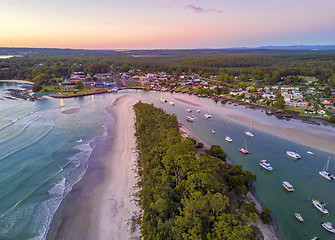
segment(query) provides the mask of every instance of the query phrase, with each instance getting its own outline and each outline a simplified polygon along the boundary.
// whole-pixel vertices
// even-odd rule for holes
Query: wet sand
[[[139,100],[132,96],[123,96],[118,99],[113,106],[105,109],[112,114],[115,122],[113,129],[112,136],[108,135],[105,139],[98,144],[89,160],[89,166],[87,171],[83,178],[74,186],[72,191],[65,198],[57,211],[46,239],[128,239],[139,236],[138,228],[132,235],[125,221],[131,218],[133,212],[139,212],[139,209],[132,200],[132,186],[137,182],[133,171],[136,160],[135,147],[136,142],[134,135],[135,131],[134,126],[134,121],[135,117],[132,106]]]

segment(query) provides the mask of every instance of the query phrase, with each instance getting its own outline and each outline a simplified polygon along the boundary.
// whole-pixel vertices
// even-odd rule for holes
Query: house
[[[319,109],[318,108],[317,113],[321,115],[325,115],[326,113],[326,111],[322,109]]]

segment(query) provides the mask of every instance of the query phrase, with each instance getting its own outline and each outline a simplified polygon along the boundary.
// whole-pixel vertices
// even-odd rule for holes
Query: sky
[[[33,47],[95,49],[162,49],[171,48],[175,49],[206,48],[251,47],[273,45],[279,46],[290,45],[335,45],[335,0],[202,0],[79,0],[0,0],[0,47]]]

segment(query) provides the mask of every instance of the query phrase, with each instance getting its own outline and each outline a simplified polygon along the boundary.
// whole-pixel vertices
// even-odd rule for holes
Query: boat
[[[240,148],[239,151],[245,155],[245,154],[249,154],[249,151],[247,149],[246,138],[245,140],[245,144],[246,148],[244,149],[245,148]]]
[[[298,213],[294,213],[295,218],[299,221],[302,222],[304,222],[304,220],[300,214]]]
[[[215,134],[215,130],[213,129],[210,131],[214,134]]]
[[[106,91],[109,93],[118,92],[118,88],[117,87],[113,87],[115,88],[109,89]]]
[[[186,120],[190,122],[193,122],[194,121],[194,117],[186,116]]]
[[[208,113],[206,113],[205,116],[207,118],[212,118],[212,116]]]
[[[160,101],[164,103],[168,101],[162,97],[161,96]]]
[[[289,182],[285,181],[282,183],[282,185],[287,191],[292,192],[294,191],[294,188]]]
[[[249,131],[245,131],[245,134],[250,137],[254,137],[254,134],[252,132],[252,123],[251,121],[250,130]]]
[[[295,159],[296,159],[296,160],[301,158],[301,155],[295,151],[287,151],[287,153],[286,151],[287,155]]]
[[[322,171],[319,171],[319,174],[328,180],[330,180],[330,181],[335,178],[334,175],[330,174],[328,171],[329,163],[330,159],[330,155],[328,159],[328,160]]]
[[[200,109],[199,110],[198,108],[197,113],[200,113]]]
[[[226,141],[231,142],[232,142],[232,139],[228,136],[226,136],[225,139]]]
[[[325,214],[329,214],[329,212],[326,208],[326,203],[316,200],[312,199],[312,202],[315,207],[323,213]]]
[[[174,106],[175,105],[173,101],[171,101],[168,103],[172,106]]]
[[[316,237],[315,237],[310,240],[322,240],[320,238]]]
[[[313,155],[314,153],[310,151],[307,151],[308,154]]]
[[[185,110],[188,112],[192,112],[192,110],[188,108],[188,109]]]
[[[273,166],[272,168],[270,164],[267,160],[261,160],[260,165],[261,166],[267,170],[272,171],[273,170]]]
[[[332,223],[328,222],[324,222],[326,223],[322,223],[321,226],[323,227],[328,231],[332,233],[335,233],[335,229],[333,228]]]

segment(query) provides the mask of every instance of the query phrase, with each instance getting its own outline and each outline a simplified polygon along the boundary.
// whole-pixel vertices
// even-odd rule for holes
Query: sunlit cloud
[[[193,11],[193,12],[198,13],[214,12],[218,13],[222,13],[222,11],[220,10],[208,9],[200,7],[199,7],[192,5],[187,5],[186,8]]]
[[[15,6],[28,7],[26,6],[35,8],[39,8],[41,7],[35,4],[30,3],[26,1],[20,1],[16,3],[11,3],[11,5]]]

